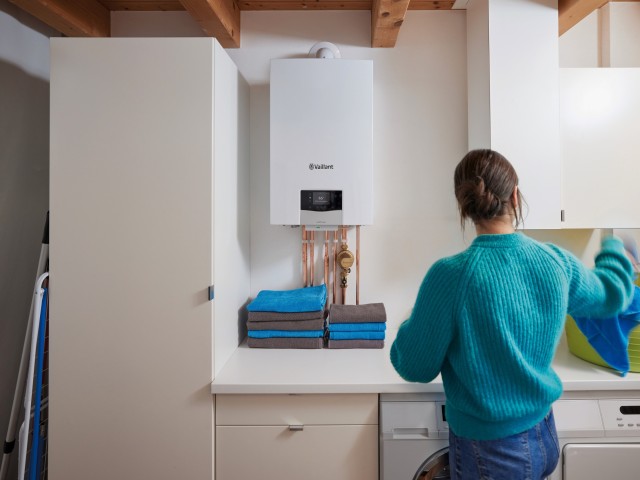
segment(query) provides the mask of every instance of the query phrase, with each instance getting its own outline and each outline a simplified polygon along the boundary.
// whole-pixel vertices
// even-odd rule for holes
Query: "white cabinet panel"
[[[469,149],[490,148],[500,152],[514,165],[519,177],[519,184],[529,208],[524,210],[524,229],[561,228],[561,164],[558,125],[558,33],[557,1],[553,0],[530,1],[514,0],[469,0],[467,7],[467,40],[469,127]]]
[[[217,404],[216,425],[274,425],[307,424],[378,424],[378,394],[319,394],[317,395],[217,395]]]
[[[640,228],[640,189],[637,182],[640,177],[640,162],[637,155],[640,150],[640,69],[630,68],[569,68],[560,70],[560,117],[562,153],[564,169],[563,202],[565,213],[565,228]]]
[[[226,480],[258,478],[262,480],[378,480],[378,425],[305,425],[303,430],[290,430],[288,426],[242,426],[232,427],[222,426],[216,428],[216,480]]]

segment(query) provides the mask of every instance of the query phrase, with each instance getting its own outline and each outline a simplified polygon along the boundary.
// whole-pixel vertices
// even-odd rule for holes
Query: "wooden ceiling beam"
[[[181,3],[200,26],[206,34],[216,38],[221,45],[226,48],[236,48],[240,47],[240,10],[235,0],[180,0]]]
[[[582,20],[595,10],[606,4],[610,0],[558,0],[559,31],[559,35],[563,34]]]
[[[72,0],[9,0],[14,4],[53,28],[70,37],[110,37],[110,11],[96,0],[84,0],[80,2]]]
[[[400,29],[405,17],[410,0],[373,0],[371,12],[371,46],[374,48],[378,47],[391,48],[395,46]]]

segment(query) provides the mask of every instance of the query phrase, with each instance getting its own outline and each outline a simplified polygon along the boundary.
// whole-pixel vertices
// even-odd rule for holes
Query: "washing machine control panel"
[[[640,399],[604,399],[598,401],[599,403],[605,430],[605,436],[636,436],[640,434]]]

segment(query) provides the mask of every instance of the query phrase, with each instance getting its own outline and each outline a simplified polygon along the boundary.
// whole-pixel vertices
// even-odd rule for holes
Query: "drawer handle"
[[[303,431],[304,427],[304,425],[289,425],[288,428],[291,431]]]

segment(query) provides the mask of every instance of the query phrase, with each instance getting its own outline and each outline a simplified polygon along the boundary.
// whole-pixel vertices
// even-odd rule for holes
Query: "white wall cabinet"
[[[378,480],[378,396],[374,394],[346,395],[217,395],[216,400],[216,480],[231,480],[243,478],[259,478],[265,480]]]
[[[51,211],[50,398],[49,479],[54,480],[172,479],[181,478],[210,480],[213,475],[213,407],[209,384],[238,344],[238,310],[249,298],[248,87],[223,49],[212,39],[64,39],[51,39]],[[210,301],[208,291],[215,284],[215,300]]]
[[[638,157],[640,146],[639,114],[640,110],[640,68],[566,68],[561,70],[560,81],[560,116],[561,140],[565,181],[563,187],[565,218],[564,227],[569,228],[640,228],[640,215],[637,210],[640,203],[640,190],[638,183],[640,168]]]
[[[561,164],[558,122],[558,21],[556,0],[469,0],[467,7],[467,52],[469,149],[490,148],[501,153],[514,165],[520,180],[520,188],[528,205],[524,210],[524,229],[549,229],[561,227]]]

